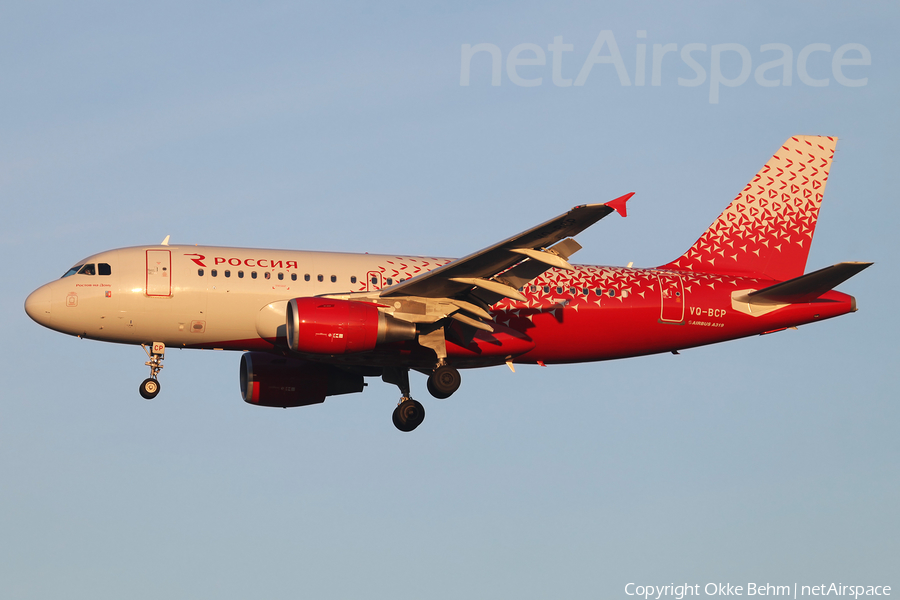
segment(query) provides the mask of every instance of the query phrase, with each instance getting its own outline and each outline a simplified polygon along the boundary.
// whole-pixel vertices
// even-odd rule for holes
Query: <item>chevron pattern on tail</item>
[[[687,252],[677,260],[661,267],[682,270],[759,275],[776,280],[783,281],[803,274],[828,176],[837,138],[821,136],[796,136],[789,139],[735,198],[728,207]]]

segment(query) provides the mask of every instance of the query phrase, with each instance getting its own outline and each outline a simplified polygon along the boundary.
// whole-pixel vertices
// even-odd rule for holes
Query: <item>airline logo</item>
[[[208,258],[205,255],[193,253],[184,255],[200,267],[223,265],[227,265],[236,267],[241,266],[252,268],[274,268],[297,269],[298,265],[297,261],[291,260],[276,260],[269,258],[249,258],[223,257],[219,256]],[[205,261],[211,261],[213,265],[207,265]]]

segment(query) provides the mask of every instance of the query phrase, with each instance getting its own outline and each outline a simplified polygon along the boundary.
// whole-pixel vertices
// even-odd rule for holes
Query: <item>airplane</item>
[[[568,260],[582,246],[572,238],[614,211],[627,217],[626,205],[633,192],[602,204],[586,204],[462,258],[354,254],[168,244],[113,249],[80,260],[60,278],[29,294],[24,309],[37,324],[80,338],[143,346],[151,375],[140,384],[140,396],[152,400],[160,391],[159,375],[167,347],[242,351],[239,386],[245,403],[267,407],[296,407],[320,403],[330,396],[362,392],[369,376],[397,386],[402,396],[392,415],[394,426],[407,433],[424,422],[424,406],[411,397],[409,370],[427,375],[426,388],[434,398],[449,398],[461,385],[460,369],[520,364],[545,365],[597,361],[669,352],[787,329],[857,311],[856,299],[833,289],[873,263],[845,261],[804,275],[808,255],[837,139],[823,136],[794,136],[787,140],[706,231],[681,257],[655,268],[573,265]]]

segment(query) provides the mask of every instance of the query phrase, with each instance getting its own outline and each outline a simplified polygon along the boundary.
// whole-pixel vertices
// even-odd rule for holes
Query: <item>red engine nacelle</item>
[[[363,376],[347,372],[334,366],[316,363],[259,352],[249,352],[242,355],[240,369],[240,383],[242,396],[245,402],[256,405],[271,407],[296,407],[323,402],[327,396],[351,393],[362,392],[364,387]]]
[[[301,353],[334,355],[370,351],[377,345],[391,342],[415,339],[416,331],[415,324],[399,320],[379,310],[375,305],[356,301],[322,298],[294,298],[287,303],[286,318],[288,346],[292,351]]]

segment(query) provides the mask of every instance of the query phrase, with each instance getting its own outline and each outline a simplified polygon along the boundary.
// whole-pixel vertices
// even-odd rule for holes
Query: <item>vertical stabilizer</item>
[[[837,139],[823,136],[796,136],[789,139],[746,186],[719,217],[685,254],[661,268],[709,272],[755,275],[781,281],[803,275]]]

